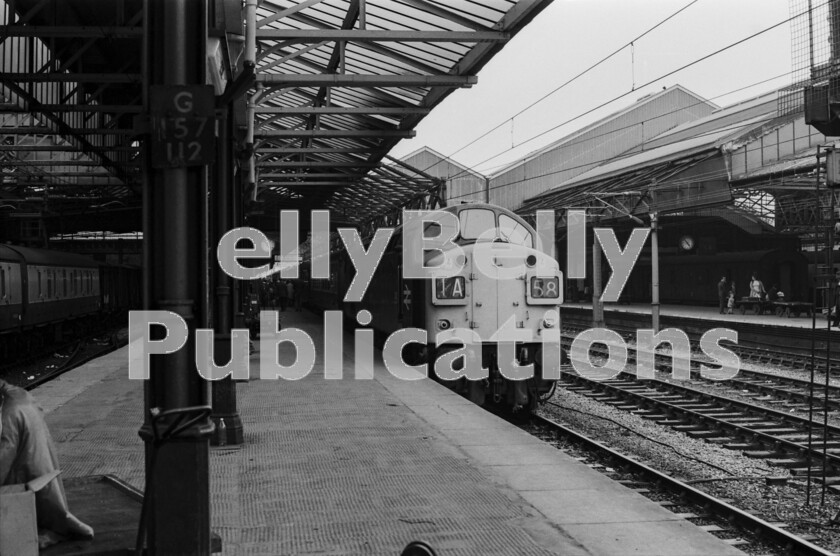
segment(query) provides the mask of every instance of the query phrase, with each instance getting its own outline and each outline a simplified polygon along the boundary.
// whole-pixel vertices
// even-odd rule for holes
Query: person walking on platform
[[[840,269],[836,269],[834,277],[834,293],[832,313],[833,313],[832,320],[832,327],[840,327]]]
[[[276,304],[275,286],[270,282],[266,285],[266,299],[262,306],[264,308],[274,308]]]
[[[727,281],[724,275],[718,283],[719,310],[720,314],[724,314],[726,308],[727,302]]]
[[[291,311],[295,305],[295,286],[291,280],[287,280],[283,286],[282,286],[285,290],[286,297],[288,306]]]
[[[286,290],[284,283],[280,282],[277,288],[277,293],[280,309],[280,311],[285,311],[287,305]]]
[[[301,312],[302,298],[302,282],[299,281],[294,284],[294,288],[293,293],[294,294],[293,301],[296,312]]]

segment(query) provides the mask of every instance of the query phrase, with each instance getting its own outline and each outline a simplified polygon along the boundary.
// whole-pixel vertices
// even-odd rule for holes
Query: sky
[[[416,138],[402,140],[390,154],[401,158],[425,145],[487,175],[513,161],[630,104],[648,94],[678,84],[719,105],[726,106],[792,83],[791,24],[786,23],[663,79],[666,74],[783,21],[802,10],[804,0],[698,0],[692,4],[692,0],[555,0],[501,50],[478,74],[478,85],[453,92],[418,125]],[[633,44],[594,69],[560,89],[520,115],[515,115],[598,61],[634,40]],[[686,9],[638,41],[634,39],[690,3]],[[467,148],[463,147],[501,123],[502,127]],[[581,115],[623,94],[621,98],[585,116]]]

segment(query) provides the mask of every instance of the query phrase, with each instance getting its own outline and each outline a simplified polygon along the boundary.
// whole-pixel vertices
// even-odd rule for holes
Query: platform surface
[[[708,320],[724,323],[743,323],[781,327],[787,327],[810,330],[813,326],[812,317],[808,316],[791,317],[777,316],[773,314],[754,315],[749,312],[743,315],[737,310],[732,314],[720,314],[718,307],[681,305],[660,305],[660,316],[667,317],[688,318]],[[651,305],[646,304],[604,303],[604,312],[633,313],[651,315]],[[569,302],[561,305],[561,315],[563,308],[583,309],[591,311],[592,307],[591,303],[583,303]],[[827,329],[827,318],[825,314],[816,313],[816,328],[823,330]],[[837,327],[831,330],[838,331]]]
[[[396,554],[411,540],[424,539],[444,555],[718,555],[743,554],[710,534],[485,411],[431,380],[405,381],[392,377],[380,362],[375,365],[374,380],[352,380],[352,336],[344,334],[345,380],[324,380],[320,357],[309,376],[299,381],[259,380],[258,357],[252,356],[252,381],[238,384],[239,411],[245,431],[245,445],[213,449],[210,460],[212,529],[222,536],[224,554]],[[128,380],[126,348],[92,362],[33,392],[45,407],[65,477],[112,474],[141,490],[143,484],[143,447],[137,434],[142,415],[142,382]],[[310,333],[320,354],[323,348],[320,318],[308,313],[280,313],[284,327],[296,326]]]

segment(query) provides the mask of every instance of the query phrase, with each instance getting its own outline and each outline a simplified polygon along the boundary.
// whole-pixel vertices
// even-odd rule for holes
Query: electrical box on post
[[[150,86],[151,151],[153,168],[175,168],[210,164],[215,156],[215,99],[213,86],[206,85],[163,86]]]
[[[840,187],[840,150],[836,149],[827,150],[826,157],[826,181],[828,186],[834,188]]]

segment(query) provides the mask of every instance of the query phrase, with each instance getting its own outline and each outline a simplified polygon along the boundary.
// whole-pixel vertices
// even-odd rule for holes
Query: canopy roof
[[[234,104],[241,130],[239,158],[251,184],[248,196],[266,216],[282,208],[333,209],[349,222],[361,224],[423,196],[433,196],[440,183],[414,170],[379,163],[401,138],[411,137],[418,122],[454,89],[474,85],[476,72],[551,0],[296,0],[264,0],[251,12],[237,0],[210,0],[210,38],[207,55],[217,63],[208,77],[225,103],[244,90],[248,103]],[[117,232],[139,230],[142,185],[143,91],[146,75],[142,68],[143,0],[5,0],[0,6],[0,139],[0,220],[32,217],[44,220],[51,233],[106,229]],[[248,45],[243,20],[256,32],[255,69],[243,64]]]

